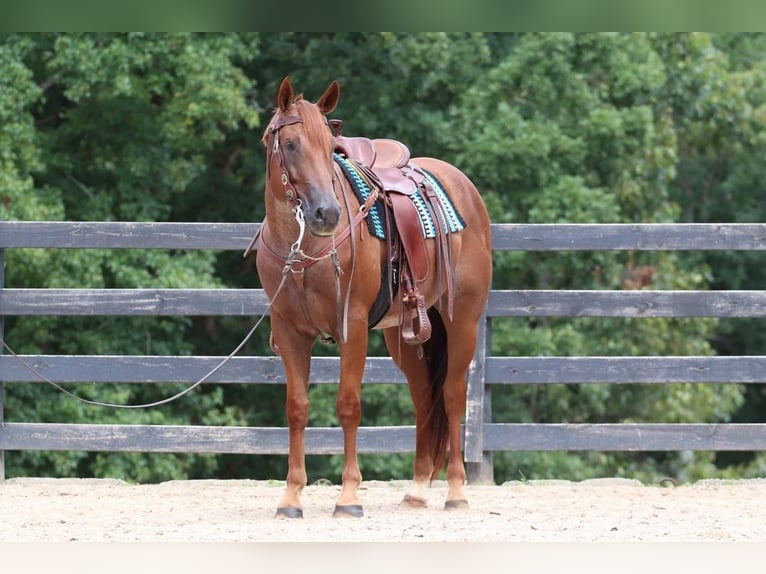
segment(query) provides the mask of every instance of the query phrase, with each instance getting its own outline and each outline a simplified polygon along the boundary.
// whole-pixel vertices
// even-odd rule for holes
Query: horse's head
[[[339,98],[340,87],[335,80],[315,103],[304,100],[301,94],[295,95],[289,78],[285,77],[280,86],[277,99],[278,107],[264,135],[263,141],[267,148],[268,186],[278,199],[286,202],[294,207],[299,205],[303,211],[307,227],[312,234],[320,236],[332,235],[339,222],[341,210],[335,191],[335,173],[332,155],[335,148],[335,139],[329,128],[326,116],[335,108]]]

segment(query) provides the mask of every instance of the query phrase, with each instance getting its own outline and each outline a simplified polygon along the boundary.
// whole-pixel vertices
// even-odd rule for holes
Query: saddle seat
[[[353,137],[337,136],[337,149],[348,157],[358,162],[368,169],[377,168],[400,168],[406,166],[410,159],[410,151],[406,145],[398,141],[390,139],[371,139],[363,137]]]
[[[372,139],[361,137],[346,137],[338,134],[336,150],[357,164],[372,185],[378,188],[382,199],[391,211],[398,237],[397,244],[389,246],[393,253],[401,259],[401,281],[404,292],[403,298],[406,311],[402,324],[402,336],[405,342],[416,345],[426,342],[431,337],[431,326],[424,300],[418,286],[429,278],[431,268],[426,241],[421,226],[421,215],[409,196],[420,194],[431,213],[440,213],[442,209],[441,203],[425,173],[412,161],[409,148],[401,142],[391,139]],[[442,269],[446,270],[450,315],[452,308],[452,262],[451,243],[440,225],[436,225],[437,233],[437,273]],[[413,314],[417,316],[418,324],[414,327]]]

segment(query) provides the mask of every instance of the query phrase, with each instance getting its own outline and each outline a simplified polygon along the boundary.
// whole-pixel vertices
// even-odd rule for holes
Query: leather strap
[[[430,271],[428,252],[420,225],[420,219],[417,209],[409,197],[397,193],[393,193],[388,195],[401,241],[412,272],[412,277],[416,285],[428,279]]]
[[[303,121],[301,117],[296,115],[279,115],[273,121],[270,128],[267,144],[267,177],[268,179],[272,158],[275,158],[278,166],[281,172],[281,182],[285,191],[285,198],[291,207],[295,208],[298,204],[298,195],[296,190],[290,179],[284,160],[284,156],[281,150],[279,136],[279,131],[282,127],[299,123]]]

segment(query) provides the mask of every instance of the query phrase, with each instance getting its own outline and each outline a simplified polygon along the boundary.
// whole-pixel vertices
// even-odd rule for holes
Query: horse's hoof
[[[460,499],[456,500],[448,500],[445,502],[444,509],[449,511],[458,510],[466,510],[469,508],[468,501],[464,499]]]
[[[408,494],[406,494],[400,504],[401,507],[414,508],[423,508],[427,507],[427,502],[425,498],[418,497]]]
[[[363,515],[363,509],[362,505],[354,504],[348,505],[336,505],[333,513],[333,517],[340,518],[346,517],[355,518],[361,518]]]
[[[275,515],[276,518],[303,518],[303,510],[299,507],[288,506],[286,507],[282,507],[277,509]]]

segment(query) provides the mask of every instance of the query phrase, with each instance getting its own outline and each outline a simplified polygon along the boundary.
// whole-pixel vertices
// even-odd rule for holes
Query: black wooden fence
[[[766,356],[516,357],[490,356],[492,317],[766,317],[766,291],[671,291],[495,290],[491,293],[474,363],[469,373],[468,405],[465,423],[465,455],[471,482],[492,481],[492,452],[514,450],[619,450],[642,451],[701,450],[766,450],[766,424],[528,424],[491,422],[491,393],[493,385],[567,383],[577,384],[670,383],[766,383]],[[266,299],[261,290],[229,289],[30,289],[3,288],[3,257],[5,249],[27,248],[120,249],[205,249],[242,251],[258,226],[253,224],[75,222],[0,222],[0,337],[3,316],[92,315],[256,316],[266,311]],[[10,422],[3,420],[3,385],[36,379],[11,355],[0,355],[0,480],[4,475],[3,450],[59,450],[281,454],[287,453],[287,430],[282,428],[124,425]],[[561,251],[766,250],[766,224],[493,224],[494,250]],[[153,356],[61,356],[37,355],[22,358],[56,382],[194,382],[220,362],[223,357]],[[283,370],[277,357],[236,357],[207,381],[212,384],[284,384]],[[414,451],[414,426],[361,428],[358,447],[361,453]],[[312,428],[307,431],[307,454],[342,453],[342,435],[338,428]],[[405,383],[389,358],[369,357],[364,383]],[[337,383],[337,358],[316,358],[312,363],[312,383]]]

